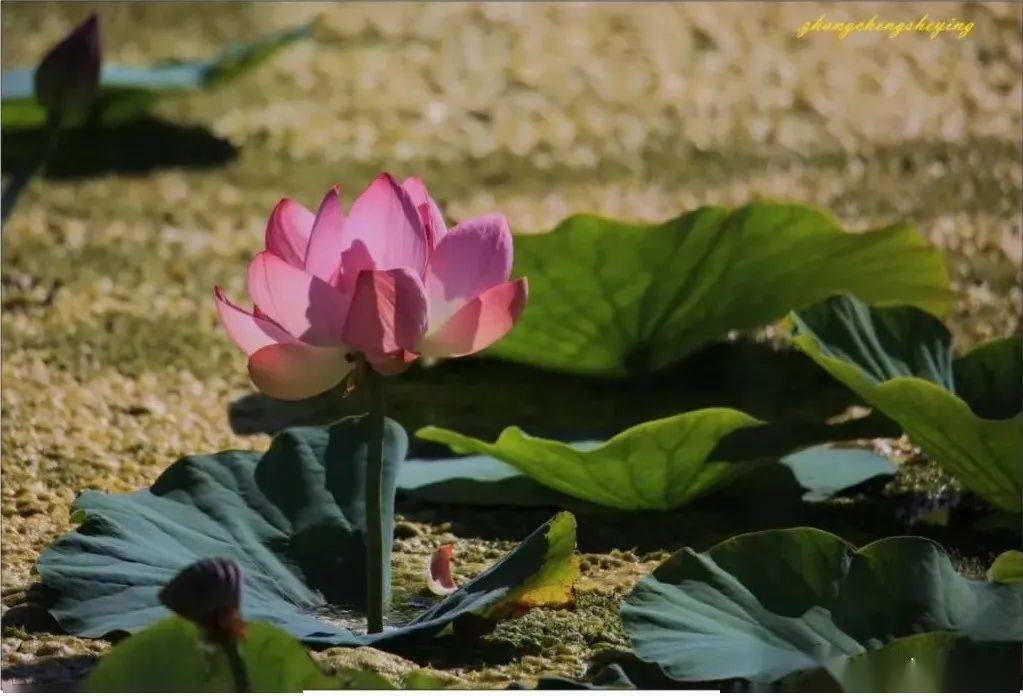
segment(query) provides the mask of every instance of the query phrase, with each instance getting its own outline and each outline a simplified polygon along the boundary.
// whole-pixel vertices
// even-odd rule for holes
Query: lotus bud
[[[203,629],[211,642],[222,643],[244,637],[244,624],[239,613],[243,572],[235,562],[220,558],[204,559],[186,567],[166,585],[159,594],[159,600],[172,611],[196,623]]]
[[[40,104],[47,109],[52,118],[62,121],[84,117],[98,96],[102,58],[100,28],[98,16],[93,14],[46,54],[35,73],[35,93]]]

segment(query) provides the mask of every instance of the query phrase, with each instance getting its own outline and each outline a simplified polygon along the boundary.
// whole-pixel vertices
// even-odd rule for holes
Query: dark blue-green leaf
[[[900,424],[910,439],[966,487],[996,506],[1017,513],[1023,505],[1023,415],[1018,397],[1021,387],[1018,338],[986,345],[952,363],[949,333],[940,323],[913,307],[871,308],[851,295],[842,295],[791,316],[796,330],[794,341],[810,357],[869,404]],[[1000,418],[987,418],[980,413],[1004,416]]]
[[[539,528],[498,564],[410,622],[371,636],[358,635],[328,618],[331,604],[361,607],[364,590],[364,485],[367,431],[363,418],[348,418],[329,429],[294,427],[276,436],[267,454],[233,451],[181,459],[161,475],[150,490],[116,496],[88,491],[77,500],[74,515],[80,527],[57,540],[40,558],[38,568],[51,601],[47,609],[67,632],[92,637],[142,630],[169,615],[156,594],[180,570],[198,559],[217,556],[234,560],[243,569],[242,614],[248,620],[266,620],[310,644],[399,646],[437,635],[469,613],[488,619],[527,590],[537,591],[537,583],[565,579],[574,567],[575,521],[565,512]],[[408,444],[403,429],[388,420],[384,446],[384,516],[392,521],[396,472]],[[393,538],[393,522],[386,537]]]
[[[893,462],[867,449],[833,446],[816,446],[786,456],[779,461],[791,470],[799,484],[808,491],[802,496],[806,501],[813,502],[825,500],[841,492],[876,478],[893,476],[898,469]]]
[[[979,416],[990,419],[1008,419],[1023,411],[1023,341],[1019,335],[990,341],[975,348],[952,363],[955,380],[955,391],[971,408]]]
[[[58,539],[41,557],[37,566],[45,586],[56,598],[49,610],[64,628],[74,634],[97,637],[118,631],[134,632],[168,615],[156,594],[179,570],[204,557],[221,557],[235,560],[244,571],[243,613],[248,620],[268,620],[305,639],[346,632],[315,617],[316,610],[328,603],[362,607],[365,584],[365,519],[364,488],[368,431],[363,418],[348,418],[327,430],[316,428],[294,428],[277,435],[266,455],[238,450],[183,458],[166,470],[148,490],[117,496],[87,490],[76,502],[74,515],[82,522],[78,529]],[[406,434],[390,420],[384,430],[384,518],[392,521],[395,478],[407,446]],[[393,538],[393,520],[386,531],[386,538]]]
[[[621,609],[622,620],[640,658],[656,664],[677,681],[691,682],[741,678],[766,684],[797,671],[815,669],[880,646],[892,640],[922,632],[948,631],[979,641],[1014,641],[1023,639],[1023,588],[967,579],[957,573],[945,550],[932,541],[916,537],[892,537],[856,549],[836,536],[816,529],[799,528],[739,535],[700,553],[684,548],[639,583]]]
[[[870,693],[983,693],[1000,692],[1019,693],[1021,685],[1020,667],[1022,646],[1017,642],[975,642],[947,631],[920,634],[898,639],[878,649],[847,657],[838,658],[824,668],[792,679],[783,690],[800,692],[835,691]]]
[[[563,506],[579,504],[579,500],[553,490],[535,481],[504,462],[489,456],[480,455],[430,460],[408,459],[401,468],[397,482],[398,493],[426,501],[445,504],[527,506]]]

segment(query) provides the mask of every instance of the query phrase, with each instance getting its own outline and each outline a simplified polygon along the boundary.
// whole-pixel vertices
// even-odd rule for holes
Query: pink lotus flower
[[[249,313],[231,302],[217,286],[215,293],[219,315],[232,340],[249,356],[249,373],[257,388],[272,397],[293,400],[311,397],[338,385],[351,372],[360,354],[379,374],[399,374],[420,356],[437,358],[463,356],[480,351],[504,336],[520,316],[527,298],[526,278],[509,281],[513,255],[511,231],[503,215],[491,214],[470,219],[448,230],[439,209],[420,179],[412,178],[400,184],[387,173],[380,175],[353,203],[346,217],[342,209],[340,186],[333,186],[315,214],[287,197],[275,207],[267,226],[264,251],[256,256],[248,270],[248,289],[256,307]]]

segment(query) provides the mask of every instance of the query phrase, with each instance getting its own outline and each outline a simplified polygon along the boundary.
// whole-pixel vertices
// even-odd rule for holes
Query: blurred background
[[[3,572],[5,589],[25,585],[39,549],[68,527],[67,510],[76,492],[89,486],[122,491],[146,485],[173,459],[186,453],[265,445],[265,437],[233,434],[225,406],[249,391],[244,359],[218,327],[210,290],[215,282],[244,299],[244,266],[261,245],[265,221],[277,200],[286,195],[314,207],[330,184],[341,182],[348,203],[380,170],[424,177],[451,221],[491,210],[503,211],[517,232],[545,231],[572,212],[591,212],[634,221],[660,221],[705,203],[736,205],[761,197],[804,202],[832,210],[846,227],[858,230],[908,219],[944,251],[958,298],[951,323],[959,349],[1018,330],[1021,299],[1021,6],[1017,3],[690,3],[686,4],[544,3],[26,3],[7,1],[2,12],[3,67],[33,67],[53,44],[93,11],[100,13],[106,62],[143,66],[167,59],[209,58],[228,45],[319,18],[311,39],[294,43],[228,84],[159,101],[148,119],[123,131],[70,140],[44,174],[30,183],[3,234]],[[794,36],[799,26],[825,13],[830,20],[915,20],[922,14],[976,23],[968,37],[870,34]],[[4,175],[17,165],[22,136],[4,131]]]

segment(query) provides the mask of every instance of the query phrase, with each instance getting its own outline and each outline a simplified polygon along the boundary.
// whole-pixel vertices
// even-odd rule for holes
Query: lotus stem
[[[383,378],[371,369],[367,369],[364,383],[369,402],[368,423],[368,439],[365,506],[367,545],[366,592],[367,632],[373,634],[383,631],[383,614],[385,609],[384,536],[385,525],[382,516],[382,496],[384,413],[385,406],[383,386]]]
[[[24,188],[38,171],[44,168],[55,150],[58,138],[60,119],[51,114],[47,122],[42,141],[34,156],[20,168],[12,174],[3,190],[0,202],[0,228],[5,227],[8,220]]]
[[[222,643],[225,652],[229,663],[233,678],[236,692],[241,693],[245,693],[251,691],[251,684],[247,670],[239,650],[238,641],[233,638],[230,638]]]

